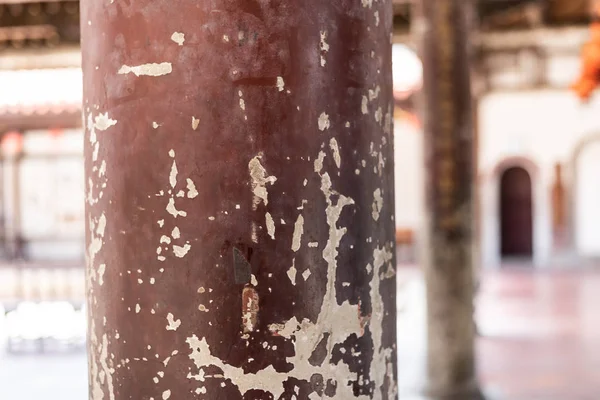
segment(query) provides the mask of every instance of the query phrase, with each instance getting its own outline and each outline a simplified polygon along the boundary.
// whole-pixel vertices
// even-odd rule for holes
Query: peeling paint
[[[330,125],[329,115],[324,112],[322,112],[319,117],[318,122],[318,127],[320,131],[325,131],[323,130],[329,129]]]
[[[277,79],[277,84],[276,84],[279,91],[283,91],[284,89],[285,84],[283,78],[284,77],[278,76]]]
[[[363,96],[362,98],[361,107],[361,113],[365,115],[369,113],[368,106],[368,100],[367,96]]]
[[[187,195],[188,198],[192,199],[198,196],[199,193],[198,192],[193,181],[189,178],[186,179],[188,192]]]
[[[187,242],[184,246],[180,246],[176,245],[173,246],[173,253],[174,253],[176,257],[182,258],[188,253],[191,248],[191,245],[188,243]]]
[[[319,45],[321,54],[320,57],[320,64],[323,68],[324,67],[326,63],[325,55],[329,50],[330,46],[329,45],[326,41],[327,36],[327,32],[325,31],[321,31],[320,34],[320,43]]]
[[[372,206],[372,216],[375,221],[379,220],[380,213],[382,209],[383,205],[383,199],[381,194],[381,190],[379,188],[374,191],[373,197],[374,195],[374,198]]]
[[[310,275],[311,275],[311,271],[308,269],[306,269],[302,274],[304,281],[307,281]]]
[[[175,202],[174,198],[170,198],[167,205],[166,210],[167,212],[176,218],[179,216],[185,217],[187,216],[187,212],[179,210],[177,210],[175,206]]]
[[[253,209],[255,210],[262,200],[266,206],[268,203],[268,194],[266,186],[267,182],[272,185],[276,182],[277,178],[273,176],[268,176],[266,170],[260,162],[261,153],[259,155],[251,159],[248,165],[250,176],[251,178],[252,190],[254,194],[253,203]]]
[[[192,129],[195,130],[198,128],[200,120],[195,118],[196,117],[192,116]]]
[[[314,171],[318,173],[320,173],[323,167],[323,162],[326,155],[323,151],[320,151],[317,158],[314,162]]]
[[[178,172],[177,168],[176,163],[174,160],[170,171],[169,180],[170,184],[172,188],[175,188],[177,181],[177,176]]]
[[[180,237],[180,231],[178,227],[174,227],[172,231],[171,235],[173,239],[179,239]]]
[[[181,46],[183,45],[185,41],[185,37],[184,33],[178,32],[174,32],[171,37],[171,40]]]
[[[118,74],[127,74],[132,73],[137,76],[151,76],[155,77],[170,74],[172,71],[172,64],[168,62],[164,62],[160,63],[149,63],[136,66],[132,66],[124,65],[119,69]]]
[[[101,287],[102,286],[104,281],[103,278],[105,272],[106,264],[102,263],[104,264],[100,264],[98,268],[98,283]]]
[[[330,142],[330,147],[333,153],[333,157],[336,165],[339,169],[341,165],[341,157],[338,144],[336,139],[331,137]]]
[[[292,242],[291,249],[295,252],[297,252],[300,248],[301,244],[301,240],[304,230],[304,219],[302,215],[303,214],[300,214],[297,219],[294,225],[294,229],[292,238]]]
[[[104,131],[113,126],[117,124],[117,121],[108,117],[108,113],[103,113],[105,114],[100,113],[99,115],[95,117],[95,119],[94,128],[100,130],[100,131]]]
[[[275,238],[275,226],[274,221],[270,213],[268,211],[265,215],[267,231],[270,237],[274,240]]]
[[[181,324],[181,320],[179,319],[175,320],[173,315],[172,313],[168,313],[167,318],[168,325],[166,326],[166,330],[171,331],[176,331],[179,327]]]
[[[296,278],[297,270],[295,267],[295,259],[293,259],[292,266],[288,269],[287,273],[288,277],[293,285],[297,284],[296,283]]]

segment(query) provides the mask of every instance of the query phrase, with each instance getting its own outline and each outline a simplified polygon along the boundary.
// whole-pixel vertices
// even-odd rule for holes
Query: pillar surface
[[[391,39],[392,1],[241,1],[92,0],[82,3],[82,18],[87,215],[90,398],[94,400],[158,399],[396,399],[395,263],[392,130]]]
[[[473,202],[474,182],[474,132],[472,120],[471,93],[469,74],[470,69],[467,45],[470,28],[468,21],[470,2],[461,0],[440,1],[425,0],[418,2],[418,16],[415,22],[415,32],[419,37],[424,66],[424,81],[421,109],[423,113],[426,179],[427,222],[426,226],[427,246],[425,268],[427,295],[428,354],[428,391],[432,398],[453,398],[465,400],[477,397],[478,393],[475,377],[473,302],[474,287],[473,250],[474,206]]]

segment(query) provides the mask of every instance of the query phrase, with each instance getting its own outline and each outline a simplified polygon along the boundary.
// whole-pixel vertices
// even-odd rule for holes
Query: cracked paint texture
[[[93,23],[82,27],[83,51],[86,194],[86,277],[89,338],[90,400],[221,398],[231,400],[396,399],[395,284],[392,135],[391,52],[389,48],[392,8],[391,1],[339,3],[317,1],[249,3],[235,0],[225,8],[213,4],[141,0],[136,2],[82,2],[82,18]],[[234,261],[247,279],[236,280]]]

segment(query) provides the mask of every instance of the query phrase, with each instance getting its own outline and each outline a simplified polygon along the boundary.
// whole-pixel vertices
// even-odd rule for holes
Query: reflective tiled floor
[[[600,270],[565,270],[555,271],[511,268],[484,274],[477,304],[477,321],[481,335],[477,342],[480,381],[491,400],[600,400]],[[400,399],[409,399],[424,382],[423,365],[425,351],[424,334],[424,287],[420,274],[412,268],[399,272],[399,343]]]

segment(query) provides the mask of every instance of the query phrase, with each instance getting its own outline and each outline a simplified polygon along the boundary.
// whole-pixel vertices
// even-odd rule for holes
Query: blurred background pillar
[[[473,312],[474,280],[473,266],[475,213],[474,201],[475,137],[470,79],[470,52],[468,44],[473,14],[472,3],[461,0],[438,1],[432,0],[420,0],[417,4],[413,29],[418,41],[424,66],[424,83],[420,109],[424,126],[426,182],[426,242],[425,267],[427,298],[428,356],[428,394],[434,399],[477,399],[480,395],[476,379]]]
[[[90,395],[93,400],[160,399],[210,399],[365,398],[396,399],[396,326],[391,54],[392,1],[342,3],[313,0],[298,2],[213,2],[150,0],[131,2],[94,0],[82,3],[87,239],[87,280],[89,323]]]

